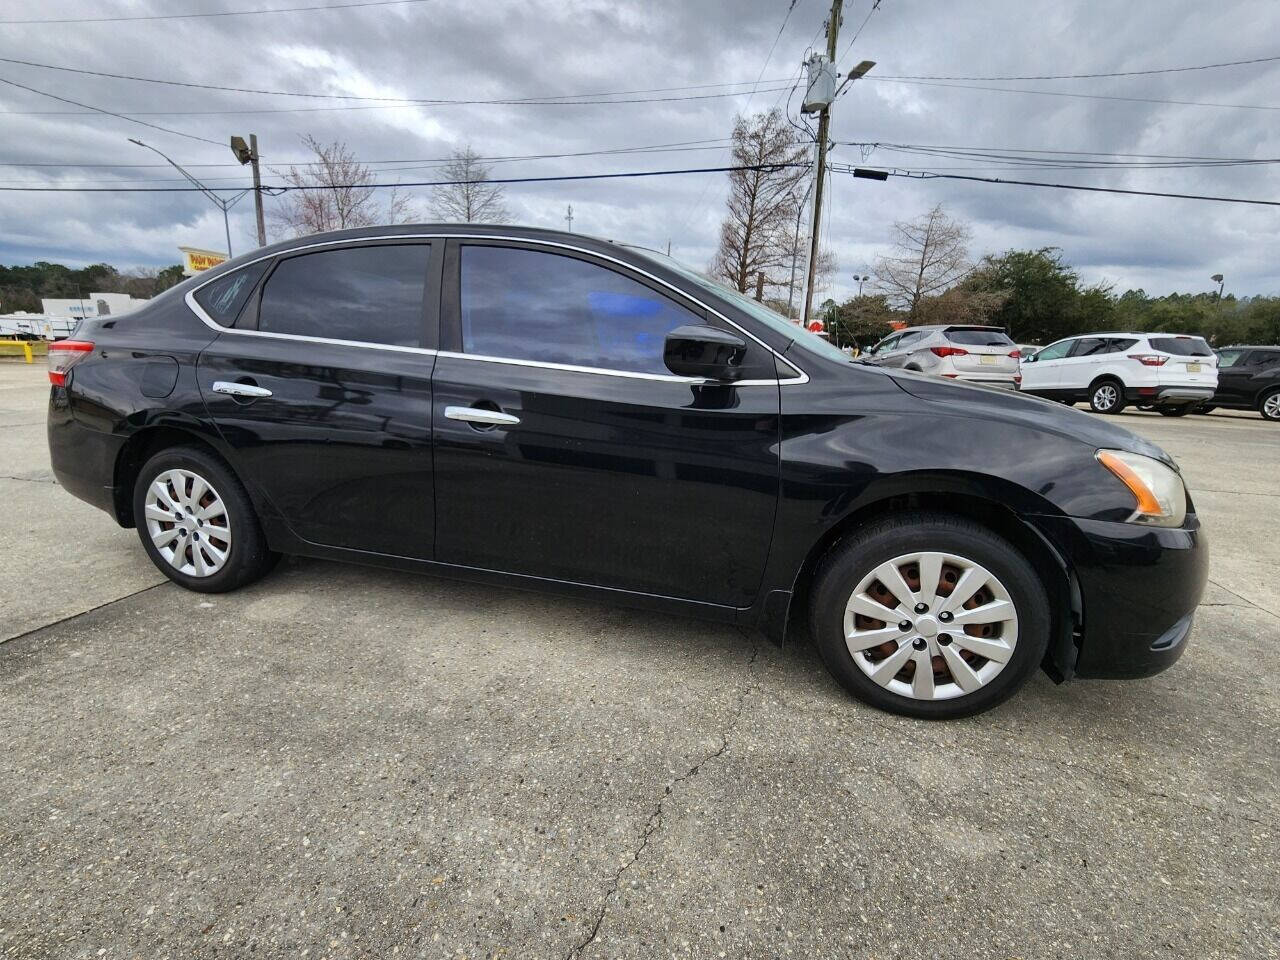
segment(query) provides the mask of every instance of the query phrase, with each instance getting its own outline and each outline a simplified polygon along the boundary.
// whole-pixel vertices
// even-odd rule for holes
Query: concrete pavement
[[[133,535],[50,484],[42,428],[43,372],[0,363],[0,463],[0,541],[7,642],[0,647],[0,955],[20,957],[412,957],[1280,957],[1277,815],[1280,593],[1273,579],[1280,428],[1245,414],[1182,419],[1127,413],[1122,422],[1171,450],[1182,462],[1213,542],[1213,580],[1187,653],[1173,669],[1147,681],[1053,684],[1039,675],[1004,708],[960,723],[926,724],[877,713],[845,697],[807,646],[774,647],[731,628],[566,600],[311,561],[288,561],[258,586],[211,598],[159,584]],[[38,592],[10,571],[45,570]]]

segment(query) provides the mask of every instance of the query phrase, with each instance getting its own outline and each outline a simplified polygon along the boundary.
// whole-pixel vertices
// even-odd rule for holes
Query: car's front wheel
[[[1262,397],[1259,403],[1259,411],[1264,418],[1273,421],[1280,421],[1280,390],[1273,390]]]
[[[135,522],[143,546],[158,569],[176,583],[191,590],[210,593],[230,591],[258,579],[271,569],[279,557],[269,550],[248,496],[239,480],[222,461],[210,453],[192,446],[166,449],[150,458],[140,471],[135,484],[133,504]]]
[[[813,593],[811,623],[815,641],[829,670],[850,693],[875,707],[912,716],[947,720],[992,708],[1014,693],[1042,661],[1050,633],[1051,615],[1047,593],[1032,564],[1008,542],[975,522],[948,514],[913,512],[886,518],[864,528],[835,547],[822,564]]]
[[[1094,384],[1090,392],[1090,405],[1092,410],[1101,414],[1119,414],[1124,408],[1126,403],[1122,387],[1118,382],[1111,380],[1104,380]]]

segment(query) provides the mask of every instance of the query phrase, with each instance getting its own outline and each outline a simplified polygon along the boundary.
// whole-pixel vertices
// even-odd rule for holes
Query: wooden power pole
[[[818,256],[819,232],[829,131],[831,105],[829,104],[820,111],[817,138],[817,144],[810,243],[803,309],[801,315],[801,325],[807,327],[811,309]],[[833,0],[827,31],[827,57],[834,70],[837,48],[837,42],[842,12],[843,0]]]
[[[261,184],[258,145],[256,134],[251,134],[249,138],[255,204],[256,222],[259,247],[266,246],[265,225]]]

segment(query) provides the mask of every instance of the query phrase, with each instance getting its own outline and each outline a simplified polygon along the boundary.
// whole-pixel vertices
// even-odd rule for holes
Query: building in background
[[[49,316],[78,318],[117,315],[127,313],[147,301],[122,293],[91,292],[81,298],[41,298],[42,313]]]

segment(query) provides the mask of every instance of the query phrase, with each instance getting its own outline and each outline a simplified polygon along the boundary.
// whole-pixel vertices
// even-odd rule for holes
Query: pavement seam
[[[135,597],[164,585],[170,581],[166,579],[117,598],[103,602],[87,609],[66,616],[54,621],[34,627],[12,637],[0,639],[0,645],[24,639],[44,630],[59,626],[102,609]]]
[[[1275,618],[1280,619],[1280,615],[1252,601],[1222,584],[1209,578],[1208,582],[1234,596],[1248,606],[1261,611]],[[1206,604],[1202,603],[1201,606],[1228,605],[1226,604]]]
[[[757,680],[749,680],[738,696],[734,711],[727,725],[720,730],[721,745],[668,784],[646,820],[639,837],[639,842],[629,859],[618,868],[602,898],[590,931],[583,940],[570,949],[566,960],[578,959],[596,941],[608,912],[610,904],[620,889],[623,875],[640,860],[652,836],[662,828],[665,804],[678,786],[696,776],[704,765],[724,755],[728,750],[730,739],[740,722],[747,697],[761,686]],[[749,679],[760,652],[759,645],[755,642],[747,667]]]

